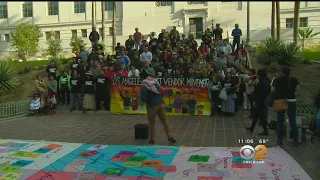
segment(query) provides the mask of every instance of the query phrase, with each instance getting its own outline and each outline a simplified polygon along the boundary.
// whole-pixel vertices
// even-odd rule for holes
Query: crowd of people
[[[211,115],[234,115],[241,107],[244,111],[249,111],[252,122],[251,126],[246,129],[252,133],[259,119],[263,130],[259,135],[268,135],[267,121],[268,113],[268,108],[265,102],[272,94],[274,99],[287,99],[289,105],[287,110],[292,131],[292,135],[295,143],[297,142],[297,128],[295,120],[296,102],[295,96],[299,85],[298,80],[290,74],[290,68],[283,67],[281,76],[270,81],[266,69],[254,70],[248,61],[248,52],[240,42],[242,32],[237,23],[232,33],[233,40],[230,44],[228,37],[223,38],[223,30],[218,23],[215,29],[206,29],[202,37],[202,41],[199,45],[192,34],[180,34],[174,26],[170,32],[163,29],[157,37],[154,32],[150,32],[150,41],[144,39],[136,27],[134,34],[129,36],[124,45],[117,43],[114,55],[105,56],[103,47],[99,42],[99,35],[94,28],[89,37],[92,43],[92,52],[89,54],[84,47],[72,57],[68,70],[58,69],[54,60],[51,60],[47,68],[47,72],[49,79],[46,84],[39,75],[36,80],[37,91],[41,93],[47,92],[55,108],[58,102],[63,106],[70,106],[70,112],[78,109],[84,113],[88,110],[100,111],[102,103],[106,111],[110,110],[110,89],[112,79],[117,76],[124,77],[141,77],[141,72],[147,72],[148,76],[165,78],[170,77],[181,77],[209,79],[208,94],[212,104]],[[282,133],[285,111],[277,112],[278,124],[278,144],[282,144]],[[166,127],[169,141],[175,142],[175,139],[170,135],[170,127]]]
[[[37,90],[42,92],[47,91],[49,99],[54,99],[62,105],[71,106],[70,110],[81,109],[84,113],[87,110],[100,110],[101,103],[102,101],[106,110],[110,110],[110,82],[114,76],[129,77],[138,77],[142,68],[152,67],[155,71],[155,76],[164,78],[169,77],[207,78],[219,85],[219,91],[225,90],[229,96],[230,93],[233,97],[221,102],[214,101],[213,114],[218,113],[217,106],[224,112],[233,113],[237,111],[237,99],[242,99],[241,97],[235,98],[237,94],[241,74],[251,73],[246,57],[248,53],[240,43],[241,31],[237,23],[232,34],[234,40],[233,45],[229,43],[229,38],[222,38],[223,30],[218,23],[215,29],[211,30],[209,28],[204,32],[200,46],[192,34],[187,35],[179,33],[174,26],[170,32],[163,29],[158,36],[151,32],[149,41],[145,40],[137,27],[134,34],[129,36],[124,45],[117,43],[114,55],[105,56],[104,52],[104,48],[99,42],[100,36],[94,27],[88,38],[92,43],[92,50],[90,54],[86,51],[85,47],[81,47],[81,50],[72,56],[72,61],[68,70],[62,69],[58,69],[53,59],[49,64],[47,70],[49,80],[45,85],[40,79],[36,80],[37,84]],[[216,86],[210,88],[210,96],[212,100],[216,99]]]

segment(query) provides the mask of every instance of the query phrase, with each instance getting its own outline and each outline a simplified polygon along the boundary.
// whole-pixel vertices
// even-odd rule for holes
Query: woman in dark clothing
[[[149,124],[149,128],[150,138],[149,143],[154,145],[155,141],[155,119],[157,115],[163,125],[169,141],[174,144],[176,141],[174,138],[169,126],[166,115],[163,102],[163,97],[160,89],[160,85],[157,79],[152,77],[156,74],[155,73],[154,69],[150,67],[147,68],[142,70],[140,74],[140,79],[143,79],[140,93],[140,97],[142,102],[146,103],[147,112],[147,116]]]
[[[252,122],[251,127],[245,128],[249,131],[253,132],[253,131],[258,120],[259,119],[263,128],[263,132],[259,133],[259,135],[268,135],[267,122],[268,113],[268,109],[265,103],[265,101],[270,93],[271,91],[270,85],[271,81],[270,80],[267,76],[267,70],[265,69],[259,69],[257,73],[257,77],[259,81],[255,87],[253,94],[254,100],[253,105],[255,109],[255,113],[253,114],[253,118]]]

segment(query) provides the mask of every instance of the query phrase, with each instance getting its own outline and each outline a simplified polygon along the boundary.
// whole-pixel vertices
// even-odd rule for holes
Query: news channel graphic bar
[[[241,144],[253,144],[257,142],[253,139],[238,139],[238,143]],[[260,144],[265,144],[271,141],[268,139],[259,139],[258,142]]]

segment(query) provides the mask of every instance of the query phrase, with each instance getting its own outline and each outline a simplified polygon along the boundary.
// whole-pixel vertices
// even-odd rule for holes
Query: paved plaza
[[[113,115],[108,112],[89,112],[85,115],[80,112],[70,112],[66,110],[60,110],[53,116],[27,117],[22,117],[5,120],[0,120],[0,137],[7,139],[40,140],[66,142],[96,144],[121,145],[147,145],[148,140],[134,140],[134,125],[138,123],[142,123],[146,122],[146,117],[142,115]],[[173,116],[169,116],[169,121],[174,135],[177,140],[177,144],[169,144],[166,137],[160,121],[157,121],[156,128],[157,128],[156,141],[156,146],[177,146],[200,147],[240,147],[245,144],[239,144],[239,139],[254,139],[253,145],[259,144],[259,139],[268,139],[267,146],[275,146],[276,138],[275,132],[270,131],[270,137],[259,136],[256,134],[262,130],[258,126],[254,135],[248,132],[243,128],[250,124],[250,120],[246,119],[247,114],[240,112],[236,116],[230,117],[223,117]],[[309,138],[307,143],[298,147],[293,147],[290,142],[285,142],[283,149],[292,156],[313,179],[320,179],[320,173],[316,172],[320,170],[320,142],[317,138],[313,144]]]

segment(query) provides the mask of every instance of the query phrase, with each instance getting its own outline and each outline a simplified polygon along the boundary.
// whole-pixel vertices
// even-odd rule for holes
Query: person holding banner
[[[140,74],[140,79],[142,80],[142,84],[140,94],[140,98],[143,103],[146,103],[147,112],[147,116],[149,124],[149,131],[150,137],[149,144],[154,144],[155,142],[155,119],[157,115],[163,125],[169,141],[174,144],[176,141],[173,136],[168,123],[165,111],[163,100],[163,96],[160,89],[160,85],[157,79],[152,77],[155,76],[155,71],[153,68],[149,67],[147,68],[143,69]]]

